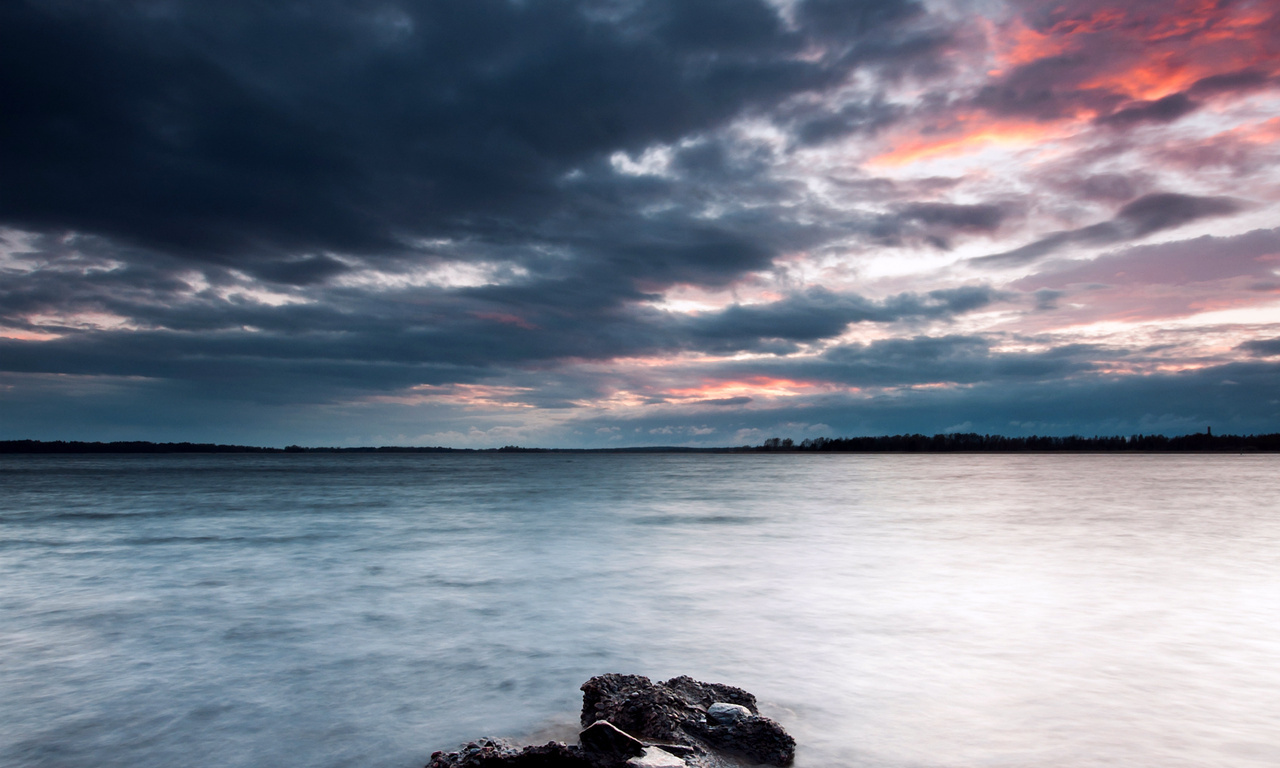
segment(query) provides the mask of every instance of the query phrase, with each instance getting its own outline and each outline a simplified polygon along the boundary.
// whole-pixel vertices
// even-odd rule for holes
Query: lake
[[[582,681],[606,671],[666,678],[681,674],[744,687],[798,739],[797,766],[1259,767],[1280,765],[1280,458],[1254,455],[933,455],[281,454],[283,455],[0,456],[0,765],[155,768],[176,766],[421,768],[433,752],[485,734],[523,739],[573,738]]]

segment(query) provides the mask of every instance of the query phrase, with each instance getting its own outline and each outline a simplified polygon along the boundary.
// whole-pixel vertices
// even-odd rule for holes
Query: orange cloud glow
[[[429,403],[441,403],[455,405],[467,408],[530,408],[535,407],[521,399],[534,390],[527,387],[519,387],[467,384],[458,384],[442,385],[420,385],[412,387],[407,393],[395,395],[382,395],[369,398],[369,402],[398,404],[403,405],[419,405]]]
[[[1027,121],[1001,120],[975,112],[960,116],[952,129],[942,134],[923,135],[919,134],[902,140],[887,151],[871,158],[868,163],[874,166],[900,166],[931,159],[963,155],[994,146],[1012,148],[1028,146],[1069,135],[1064,126]]]
[[[668,397],[693,400],[720,399],[743,396],[760,397],[788,397],[811,393],[832,391],[836,389],[846,389],[826,382],[814,382],[757,376],[746,379],[712,382],[693,387],[667,389],[662,394]]]
[[[1258,144],[1269,144],[1280,142],[1280,116],[1261,123],[1240,126],[1226,133],[1247,142]]]
[[[36,331],[8,328],[0,328],[0,338],[10,339],[24,341],[47,341],[62,338],[62,334],[40,331]]]
[[[1020,36],[1015,32],[1011,49],[1006,55],[1011,63],[1023,63],[1085,47],[1082,36],[1103,33],[1136,54],[1132,66],[1109,70],[1078,84],[1080,88],[1109,90],[1142,100],[1152,100],[1185,90],[1201,78],[1253,68],[1274,74],[1280,66],[1280,51],[1275,40],[1280,15],[1263,4],[1226,4],[1210,0],[1186,0],[1174,3],[1156,18],[1138,18],[1138,9],[1107,9],[1082,20],[1062,21],[1042,34],[1029,30]]]
[[[1064,18],[1045,28],[1032,27],[1021,18],[987,26],[993,64],[987,75],[999,79],[1015,68],[1058,56],[1077,54],[1080,61],[1064,70],[1063,81],[1045,83],[1045,88],[1081,92],[1094,91],[1146,102],[1184,91],[1203,78],[1249,70],[1280,75],[1280,14],[1272,4],[1254,3],[1221,4],[1215,0],[1180,0],[1153,14],[1148,6],[1117,4],[1113,7]],[[1093,101],[1062,102],[1069,115],[1057,119],[1000,116],[973,109],[952,116],[946,125],[933,124],[904,129],[889,139],[890,147],[868,160],[871,166],[894,167],[927,160],[964,155],[992,147],[1016,149],[1068,137],[1086,128],[1089,120],[1099,116]],[[1068,13],[1064,8],[1055,8],[1055,13]]]
[[[989,24],[987,33],[992,45],[995,65],[987,74],[998,77],[1009,69],[1041,59],[1065,54],[1075,49],[1078,41],[1071,36],[1077,28],[1065,29],[1069,22],[1060,22],[1044,32],[1028,27],[1019,17],[998,28]],[[1121,15],[1113,10],[1112,15]],[[1102,24],[1100,19],[1095,26]]]

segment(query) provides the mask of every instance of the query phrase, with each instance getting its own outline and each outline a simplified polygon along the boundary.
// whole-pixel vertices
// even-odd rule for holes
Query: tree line
[[[1280,433],[1253,435],[1216,435],[1206,432],[1171,437],[1158,434],[1139,434],[1128,436],[1034,436],[1017,437],[974,433],[910,434],[835,438],[823,437],[806,439],[798,443],[790,439],[774,437],[757,446],[744,446],[739,450],[753,452],[899,452],[907,453],[952,452],[1198,452],[1280,452]]]
[[[596,449],[552,449],[509,445],[499,448],[477,449],[436,446],[310,447],[291,445],[284,448],[183,442],[159,443],[144,441],[101,442],[17,440],[0,441],[0,454],[174,454],[197,453],[647,453],[670,452],[693,453],[746,453],[769,452],[927,453],[1144,452],[1161,453],[1196,452],[1280,452],[1280,433],[1249,435],[1216,435],[1206,432],[1171,437],[1158,434],[1139,434],[1128,436],[1040,436],[1018,437],[974,433],[916,434],[811,438],[798,442],[788,438],[773,437],[756,446],[706,448],[682,446],[619,447]]]

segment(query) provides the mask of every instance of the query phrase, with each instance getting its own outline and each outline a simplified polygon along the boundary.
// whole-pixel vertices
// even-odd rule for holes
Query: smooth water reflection
[[[1272,766],[1280,764],[1280,559],[1277,459],[1264,456],[637,456],[537,455],[3,457],[0,475],[0,764],[19,766],[345,766],[413,768],[433,751],[479,735],[540,735],[574,723],[581,681],[605,670],[712,679],[753,690],[799,740],[798,766]]]

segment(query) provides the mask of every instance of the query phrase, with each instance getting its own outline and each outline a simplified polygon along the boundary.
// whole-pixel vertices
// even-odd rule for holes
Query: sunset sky
[[[910,0],[322,0],[270,3],[245,0],[15,0],[0,7],[0,439],[183,440],[261,444],[502,446],[743,445],[767,438],[952,431],[1031,435],[1280,431],[1280,4],[1270,0],[1061,0],[921,2]]]

